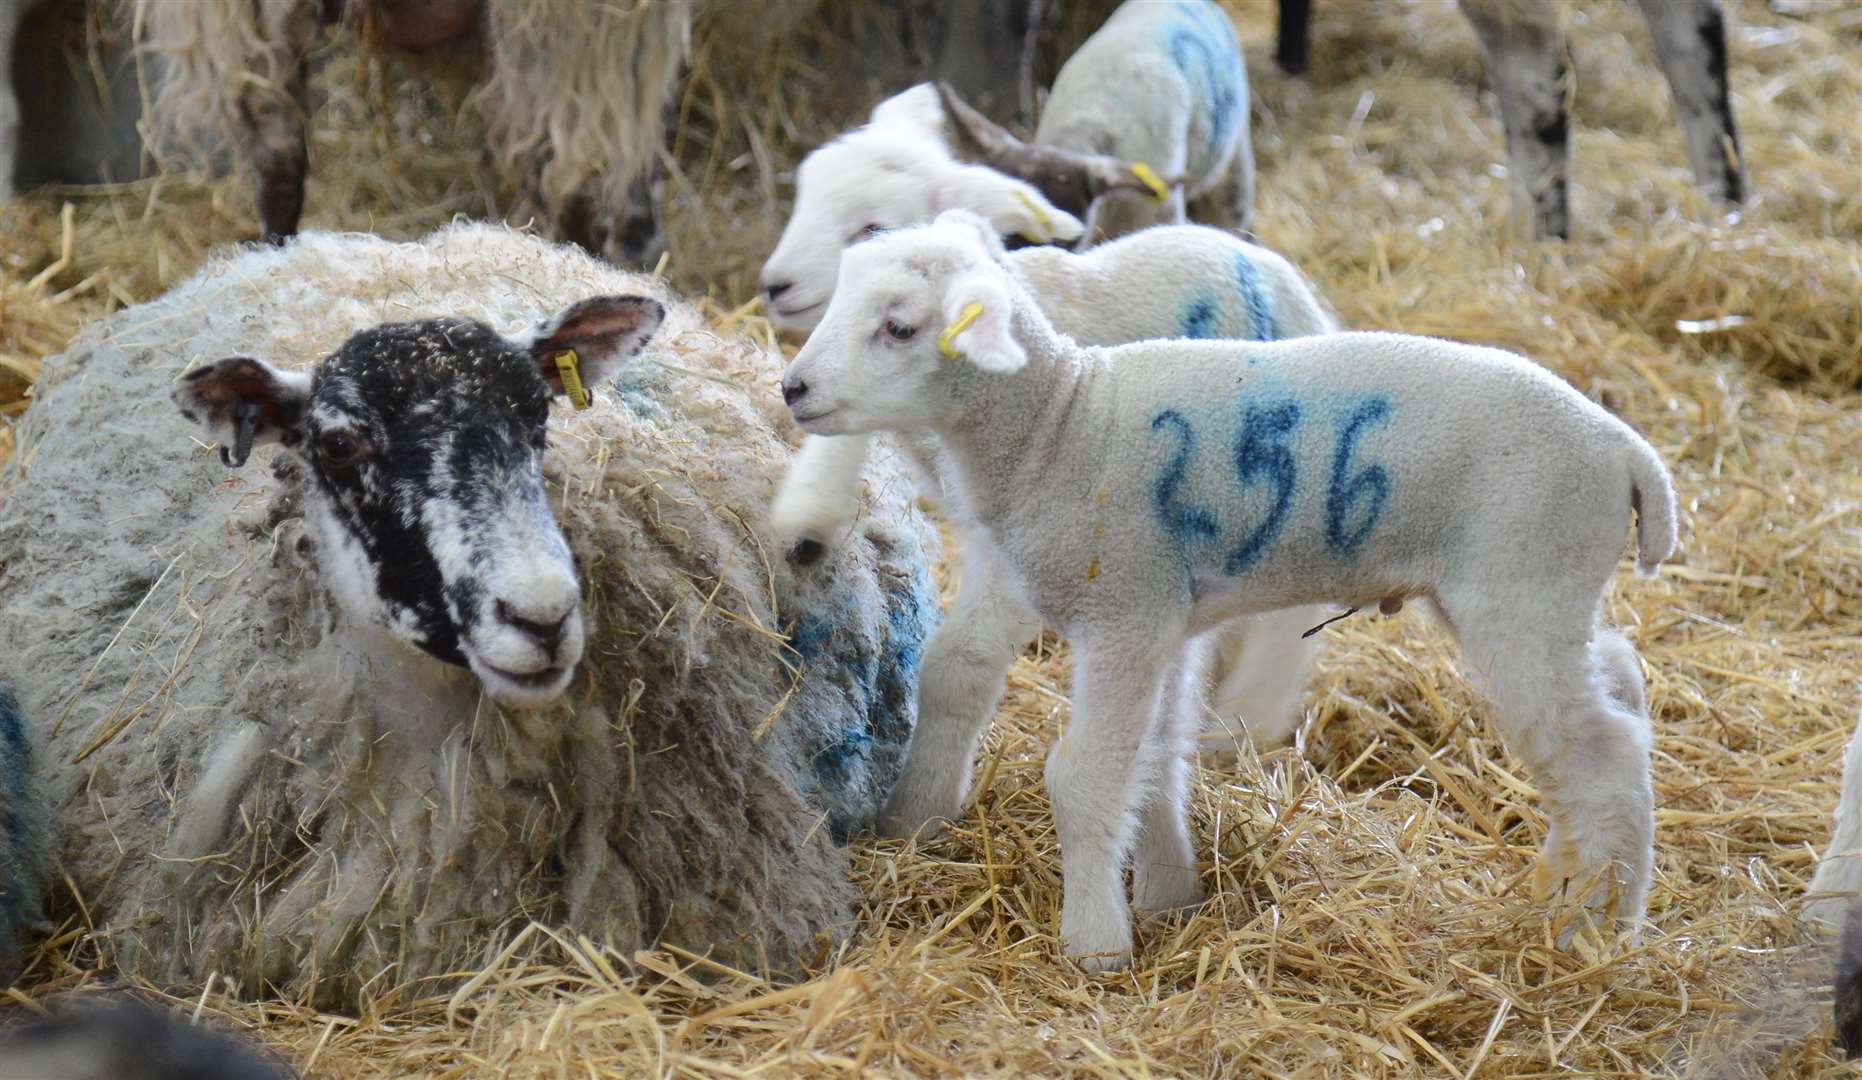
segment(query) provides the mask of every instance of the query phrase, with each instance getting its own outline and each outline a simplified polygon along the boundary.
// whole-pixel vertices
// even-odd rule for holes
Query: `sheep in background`
[[[1496,97],[1506,136],[1515,213],[1530,216],[1535,237],[1569,239],[1568,179],[1570,166],[1567,49],[1562,23],[1569,5],[1517,0],[1458,0],[1479,40],[1484,67]],[[1671,87],[1692,170],[1701,188],[1711,197],[1734,206],[1744,200],[1746,180],[1728,89],[1726,23],[1720,0],[1636,0],[1653,38],[1656,56]],[[1306,72],[1311,0],[1281,0],[1277,61],[1289,74]]]
[[[13,81],[12,66],[15,38],[27,14],[45,0],[0,0],[0,204],[13,198],[21,124],[20,105]]]
[[[937,438],[950,463],[950,501],[971,538],[988,537],[1001,585],[1068,638],[1074,651],[1073,715],[1046,768],[1062,855],[1064,951],[1095,970],[1125,965],[1132,943],[1122,872],[1129,852],[1138,906],[1163,909],[1197,903],[1203,893],[1187,825],[1187,739],[1192,727],[1172,687],[1199,638],[1239,615],[1301,604],[1426,599],[1459,640],[1511,747],[1537,775],[1550,822],[1536,880],[1541,893],[1569,890],[1638,930],[1653,864],[1650,734],[1634,647],[1599,618],[1634,513],[1638,569],[1649,574],[1675,547],[1676,513],[1669,475],[1655,451],[1629,427],[1536,364],[1497,350],[1395,334],[1339,334],[1266,343],[1161,341],[1096,350],[1061,336],[1011,272],[991,226],[963,212],[849,248],[830,310],[783,376],[784,399],[805,432],[836,435],[888,430]],[[938,786],[965,765],[947,755],[920,758],[916,742],[898,792]]]
[[[178,1012],[126,994],[88,995],[64,1002],[51,1013],[0,1030],[0,1080],[293,1080],[298,1074],[281,1060],[231,1033],[188,1022]]]
[[[1069,58],[1056,77],[1031,143],[1022,141],[967,106],[949,87],[941,88],[955,145],[983,163],[1037,185],[1053,201],[1086,222],[1082,246],[1158,223],[1182,223],[1189,217],[1206,224],[1245,229],[1251,213],[1254,166],[1250,137],[1249,92],[1243,56],[1230,16],[1210,0],[1179,0],[1171,4],[1128,0]],[[1170,186],[1143,195],[1146,185],[1134,180],[1127,161],[1147,167],[1154,182],[1169,178]]]
[[[216,970],[244,991],[351,1003],[368,988],[473,969],[532,919],[587,934],[624,954],[666,940],[734,965],[790,972],[851,920],[853,895],[837,840],[875,817],[910,739],[920,651],[939,614],[930,571],[936,541],[893,464],[879,461],[860,533],[816,566],[797,570],[771,551],[760,516],[791,453],[776,388],[781,357],[745,339],[717,337],[658,283],[498,226],[452,226],[417,244],[321,233],[221,257],[162,298],[93,323],[47,370],[0,488],[0,650],[24,711],[43,731],[42,785],[60,833],[57,848],[113,966],[162,985],[194,985]],[[295,445],[252,450],[256,467],[228,473],[169,399],[226,390],[232,454],[243,453],[239,401],[303,383],[303,372],[357,334],[383,357],[412,353],[388,388],[349,394],[350,357],[339,353],[310,382],[310,414]],[[591,381],[608,351],[579,319],[578,298],[633,294],[665,307],[658,333],[611,388],[588,382],[590,408],[543,417],[539,346],[572,344]],[[498,489],[428,501],[398,536],[373,505],[375,466],[449,485]],[[571,625],[515,605],[505,586],[528,579],[556,590],[567,544],[586,644],[569,676]],[[490,392],[475,408],[504,418],[463,425],[448,378],[477,378]],[[505,548],[464,551],[480,501],[498,511]],[[501,659],[475,635],[500,620],[537,652]],[[650,304],[619,312],[597,301],[628,341],[646,328]],[[251,418],[254,445],[290,418],[264,400]],[[556,704],[513,712],[494,702],[543,696],[566,679]],[[373,415],[428,390],[395,427]],[[530,494],[540,458],[543,502]]]
[[[1838,804],[1835,809],[1832,838],[1820,860],[1808,890],[1811,897],[1802,908],[1805,917],[1839,933],[1835,981],[1834,1010],[1837,1041],[1851,1058],[1862,1055],[1862,736],[1850,740],[1845,756]],[[1862,718],[1858,718],[1858,730],[1862,732]]]
[[[1269,339],[1335,332],[1339,328],[1301,273],[1285,258],[1224,232],[1197,226],[1159,226],[1078,254],[1047,245],[1008,253],[1004,265],[1060,329],[1085,345],[1109,345],[1164,337]],[[964,543],[955,616],[944,623],[926,652],[920,719],[914,741],[951,745],[939,753],[968,762],[1001,694],[1007,668],[1038,627],[1038,618],[999,585],[986,539]],[[1320,643],[1303,633],[1325,619],[1321,609],[1303,606],[1239,621],[1222,631],[1186,678],[1195,706],[1208,703],[1206,742],[1217,751],[1232,747],[1239,733],[1264,750],[1288,741],[1299,718],[1298,699]],[[810,436],[782,482],[770,515],[775,536],[806,558],[816,556],[850,528],[859,504],[859,479],[869,442],[868,436]],[[933,441],[907,438],[902,443],[926,493],[942,503],[949,497],[948,464]],[[967,769],[931,791],[902,787],[893,797],[900,805],[936,808],[923,816],[956,817],[967,790]],[[809,280],[807,295],[832,293],[833,277],[825,285]],[[922,783],[930,774],[918,771],[910,779]]]

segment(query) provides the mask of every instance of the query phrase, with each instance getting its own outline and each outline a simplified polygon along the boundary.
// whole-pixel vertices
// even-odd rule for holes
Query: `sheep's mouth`
[[[486,670],[503,680],[527,689],[543,689],[560,680],[566,669],[562,667],[549,667],[528,673],[517,673],[487,665]]]
[[[839,412],[840,408],[836,407],[805,415],[792,412],[792,418],[797,424],[807,430],[807,425],[818,422]]]
[[[574,665],[556,665],[528,672],[509,671],[481,662],[474,665],[473,669],[485,691],[494,699],[508,707],[524,709],[545,707],[556,701],[567,688],[574,673]]]
[[[797,308],[786,308],[778,306],[773,307],[773,312],[779,319],[792,320],[815,311],[826,305],[825,300]]]

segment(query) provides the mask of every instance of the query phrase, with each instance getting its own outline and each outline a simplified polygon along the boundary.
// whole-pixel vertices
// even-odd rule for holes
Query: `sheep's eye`
[[[912,338],[916,331],[915,327],[903,325],[895,320],[888,320],[885,327],[888,334],[895,340],[903,342]]]
[[[851,242],[856,242],[867,239],[883,231],[883,226],[876,223],[867,223],[854,232]]]
[[[353,435],[345,431],[332,431],[324,434],[319,438],[318,447],[319,453],[326,465],[337,468],[343,468],[353,465],[361,452],[361,444]]]

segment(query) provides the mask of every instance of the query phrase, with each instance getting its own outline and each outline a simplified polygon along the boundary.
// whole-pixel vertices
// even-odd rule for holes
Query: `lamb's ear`
[[[921,83],[882,101],[874,109],[869,118],[870,125],[881,127],[900,127],[942,134],[945,114],[939,103],[937,90],[929,83]]]
[[[176,384],[170,396],[184,417],[205,427],[218,443],[221,461],[229,467],[243,466],[253,447],[276,443],[294,447],[304,438],[304,412],[309,400],[312,379],[309,373],[277,369],[255,358],[241,356],[223,359],[186,372]]]
[[[648,343],[663,321],[666,310],[659,301],[641,295],[599,296],[577,302],[510,339],[533,357],[543,378],[557,395],[573,394],[574,388],[565,388],[564,369],[565,354],[574,352],[573,366],[582,385],[588,387],[613,376]]]
[[[1019,235],[1038,243],[1075,240],[1085,231],[1079,219],[1056,206],[1031,185],[986,166],[953,164],[933,182],[933,198],[937,210],[968,209],[986,219],[999,235]]]
[[[965,360],[986,371],[1009,374],[1026,364],[1026,353],[1012,335],[1012,306],[1009,292],[1004,288],[999,269],[976,269],[959,274],[947,288],[943,305],[945,324],[938,338],[939,351],[945,358]]]

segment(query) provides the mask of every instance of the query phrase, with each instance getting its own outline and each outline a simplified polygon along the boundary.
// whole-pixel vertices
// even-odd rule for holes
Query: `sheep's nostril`
[[[786,404],[791,405],[808,393],[808,387],[805,381],[798,381],[792,382],[784,382],[783,387],[783,398]]]
[[[503,599],[495,602],[495,614],[500,621],[526,634],[553,655],[560,643],[569,617],[573,614],[573,610],[551,621],[529,619],[519,615]]]
[[[764,292],[772,303],[792,288],[793,282],[782,282],[764,283]]]

